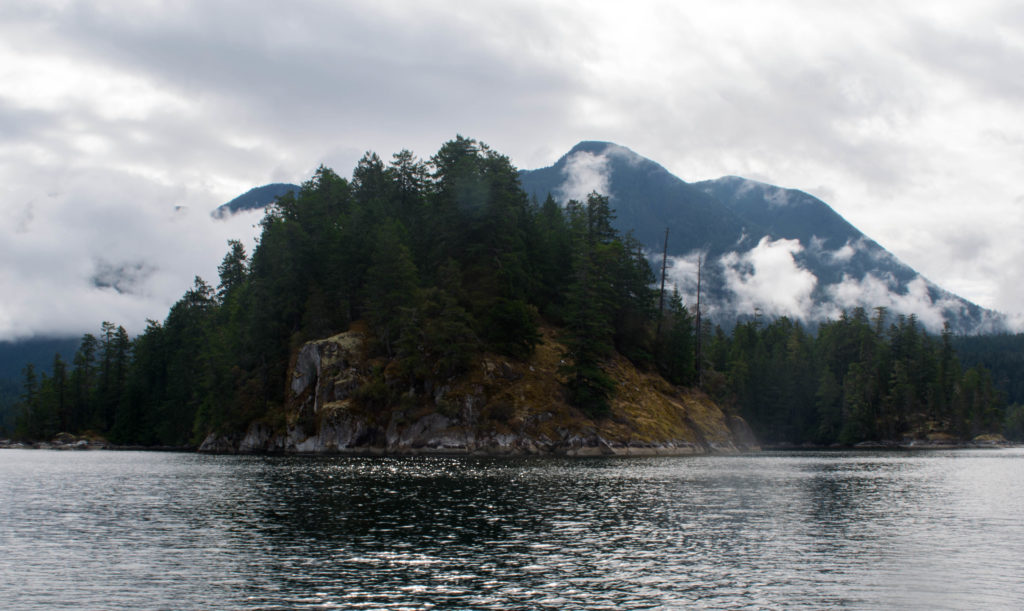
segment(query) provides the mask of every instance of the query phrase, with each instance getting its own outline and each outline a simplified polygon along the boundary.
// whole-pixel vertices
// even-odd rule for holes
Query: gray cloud
[[[145,283],[148,279],[158,269],[151,264],[143,262],[124,262],[116,264],[100,259],[95,262],[95,271],[91,279],[94,286],[101,289],[109,288],[121,294],[135,294]]]

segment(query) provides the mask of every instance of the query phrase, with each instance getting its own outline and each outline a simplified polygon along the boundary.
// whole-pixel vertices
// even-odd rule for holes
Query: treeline
[[[1006,333],[990,335],[968,336],[958,336],[953,338],[953,345],[963,364],[982,366],[991,372],[995,386],[1005,393],[1009,402],[1015,404],[1024,404],[1024,333],[1011,334]]]
[[[20,402],[16,405],[15,436],[25,439],[49,439],[59,432],[76,431],[113,431],[124,424],[118,421],[120,403],[123,397],[130,365],[131,342],[125,328],[104,321],[99,337],[92,334],[84,335],[72,363],[67,363],[58,352],[53,358],[49,374],[38,371],[33,363],[25,366]]]
[[[39,378],[27,371],[18,428],[20,437],[43,439],[59,431],[94,431],[118,443],[175,446],[195,445],[211,430],[240,430],[255,419],[282,423],[288,362],[301,343],[344,331],[357,321],[365,321],[379,365],[356,399],[369,410],[430,404],[433,387],[465,371],[484,350],[526,359],[539,341],[541,323],[564,329],[566,397],[592,417],[605,415],[615,386],[600,364],[616,350],[646,368],[657,368],[678,384],[693,382],[693,322],[678,296],[668,302],[663,323],[656,325],[658,308],[651,269],[638,242],[615,231],[608,199],[596,193],[562,207],[549,197],[542,204],[528,199],[508,158],[471,139],[459,137],[445,145],[427,162],[404,150],[387,163],[371,152],[362,157],[349,182],[322,166],[297,194],[283,195],[261,220],[261,234],[251,258],[239,242],[230,242],[215,287],[198,278],[162,322],[150,321],[144,333],[130,342],[121,328],[105,323],[99,339],[87,334],[72,366],[55,363],[53,375]]]
[[[302,344],[361,325],[371,336],[372,378],[353,397],[366,410],[418,409],[433,403],[434,388],[465,372],[484,351],[525,359],[540,340],[541,324],[558,328],[564,345],[565,398],[595,419],[607,415],[616,384],[601,367],[615,351],[680,386],[702,383],[713,396],[742,413],[764,440],[826,443],[895,438],[931,427],[964,437],[1001,428],[1001,401],[984,369],[961,370],[946,334],[937,339],[927,336],[912,317],[889,322],[881,309],[873,321],[861,309],[821,327],[814,337],[789,320],[743,323],[729,337],[705,324],[698,343],[692,311],[675,292],[660,296],[646,253],[634,239],[615,230],[608,197],[594,193],[581,202],[531,201],[520,188],[518,173],[506,157],[473,140],[457,136],[426,162],[403,150],[386,163],[372,152],[361,158],[350,181],[321,166],[296,194],[286,194],[267,210],[256,249],[251,255],[234,240],[219,267],[216,287],[198,277],[162,322],[154,321],[134,340],[113,323],[104,323],[97,337],[87,333],[71,364],[56,358],[49,376],[26,369],[15,433],[23,439],[47,439],[59,432],[93,432],[121,444],[196,446],[210,431],[240,431],[256,420],[283,427],[289,362]]]
[[[914,317],[900,315],[891,320],[885,308],[878,307],[870,318],[866,310],[860,307],[820,326],[815,336],[807,333],[801,325],[783,317],[768,324],[756,319],[736,326],[730,338],[719,329],[708,333],[709,359],[714,369],[706,381],[708,389],[724,401],[732,401],[763,441],[826,444],[850,444],[871,440],[897,440],[940,432],[961,439],[1002,431],[1005,420],[1013,420],[1016,409],[1007,410],[1005,396],[994,388],[991,373],[981,366],[963,368],[953,348],[953,337],[948,328],[938,337],[927,334]]]

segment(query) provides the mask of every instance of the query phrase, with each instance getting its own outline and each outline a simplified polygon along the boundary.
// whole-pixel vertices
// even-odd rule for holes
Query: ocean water
[[[0,606],[12,609],[387,609],[664,609],[685,608],[734,609],[1024,609],[1024,449],[905,452],[812,452],[669,458],[386,458],[215,456],[182,453],[0,450]]]

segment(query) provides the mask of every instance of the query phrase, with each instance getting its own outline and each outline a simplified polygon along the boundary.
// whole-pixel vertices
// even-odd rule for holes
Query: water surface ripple
[[[747,456],[624,459],[255,457],[129,452],[0,451],[0,605],[20,609],[84,608],[377,609],[472,608],[476,609],[827,608],[1024,608],[1024,449],[909,453],[769,453]]]

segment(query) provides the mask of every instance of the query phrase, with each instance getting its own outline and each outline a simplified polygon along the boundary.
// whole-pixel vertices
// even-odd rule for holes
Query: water
[[[780,453],[727,457],[562,459],[228,457],[162,453],[0,450],[0,606],[13,609],[98,608],[166,609],[425,608],[616,608],[827,608],[1016,609],[1024,606],[1024,449],[907,453]]]

